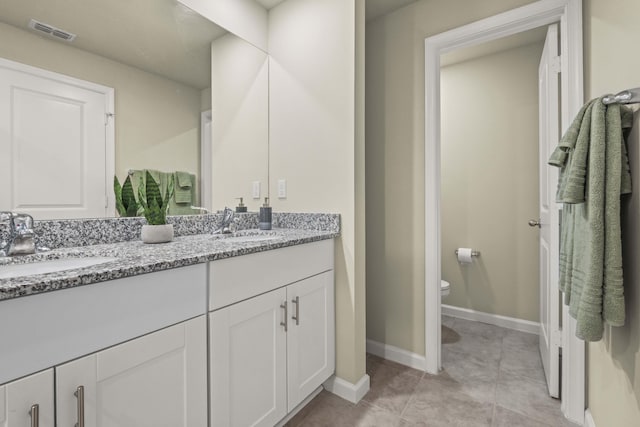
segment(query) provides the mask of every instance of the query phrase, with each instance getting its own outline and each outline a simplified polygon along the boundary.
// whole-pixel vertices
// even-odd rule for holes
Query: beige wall
[[[213,41],[212,46],[212,143],[212,209],[221,209],[225,206],[234,206],[238,203],[234,198],[243,197],[245,203],[251,211],[257,211],[262,201],[252,199],[252,182],[257,181],[261,183],[262,197],[267,197],[268,177],[268,133],[269,123],[268,104],[269,86],[268,57],[266,53],[233,34],[228,34]]]
[[[362,129],[357,129],[356,108],[356,69],[362,73],[362,67],[356,67],[356,35],[356,1],[334,0],[287,0],[269,12],[270,94],[270,175],[272,202],[275,211],[336,212],[341,214],[341,236],[336,242],[336,370],[339,377],[352,383],[358,382],[365,373],[364,289],[364,265],[361,258],[356,258],[356,250],[364,239],[358,221],[362,214],[359,204],[363,170],[355,154],[362,152]],[[287,179],[287,198],[279,200],[276,196],[278,179]],[[363,12],[359,1],[358,13]]]
[[[528,218],[537,218],[539,193],[538,174],[538,67],[544,42],[532,44],[473,59],[441,69],[441,135],[441,207],[442,277],[451,283],[451,293],[442,303],[478,311],[538,322],[538,304],[531,303],[539,300],[538,231],[527,226]],[[482,252],[473,264],[459,264],[454,252],[457,247],[471,247]]]
[[[201,95],[199,90],[57,42],[48,40],[25,31],[0,23],[0,57],[115,88],[116,138],[116,173],[122,180],[129,169],[150,168],[164,170],[181,170],[199,174],[199,136]]]
[[[366,72],[366,141],[367,267],[367,337],[376,341],[396,346],[418,354],[424,354],[424,95],[424,38],[532,2],[527,0],[488,0],[480,2],[470,2],[466,0],[420,0],[415,3],[367,23]]]
[[[630,198],[623,203],[623,243],[626,309],[627,317],[625,327],[606,329],[603,341],[588,345],[588,404],[597,427],[623,427],[640,425],[640,266],[638,259],[640,248],[640,149],[640,126],[638,112],[636,118],[629,145],[634,191]],[[590,99],[604,94],[640,86],[640,57],[636,54],[640,32],[637,18],[640,14],[640,3],[635,0],[585,0],[584,7],[585,77],[585,98]]]

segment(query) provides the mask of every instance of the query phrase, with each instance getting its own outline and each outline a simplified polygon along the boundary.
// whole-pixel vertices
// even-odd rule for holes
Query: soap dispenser
[[[269,206],[268,197],[267,197],[262,207],[260,207],[259,216],[259,230],[271,230],[272,226],[272,208]]]
[[[237,213],[246,213],[247,211],[247,207],[243,202],[243,197],[240,197],[235,199],[239,199],[239,204],[236,206],[235,211]]]

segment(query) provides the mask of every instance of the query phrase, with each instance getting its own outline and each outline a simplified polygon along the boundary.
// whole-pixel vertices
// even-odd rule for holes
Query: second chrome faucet
[[[36,252],[35,235],[33,228],[33,217],[27,214],[10,212],[0,212],[0,224],[4,223],[8,225],[9,229],[7,240],[0,242],[0,257],[9,256],[33,254]]]

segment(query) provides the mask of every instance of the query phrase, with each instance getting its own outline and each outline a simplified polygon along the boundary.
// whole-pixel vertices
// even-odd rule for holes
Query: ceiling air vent
[[[36,19],[31,19],[28,26],[32,29],[37,31],[62,40],[69,42],[73,41],[77,36],[74,34],[60,29],[45,23],[34,20]]]

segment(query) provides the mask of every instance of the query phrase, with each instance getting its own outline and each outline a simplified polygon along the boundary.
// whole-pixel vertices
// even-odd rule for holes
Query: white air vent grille
[[[32,29],[46,34],[53,37],[69,42],[73,41],[76,37],[76,35],[72,33],[65,31],[45,23],[34,20],[36,19],[31,19],[28,26]]]

